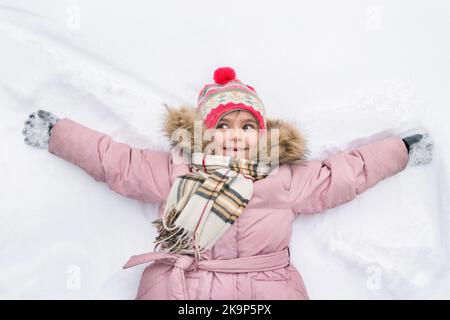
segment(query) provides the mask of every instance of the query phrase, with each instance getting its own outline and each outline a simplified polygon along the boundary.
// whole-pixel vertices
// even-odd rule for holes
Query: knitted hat
[[[215,128],[219,120],[226,114],[235,110],[244,110],[249,112],[254,116],[258,123],[260,129],[266,129],[265,116],[265,111],[263,103],[257,94],[254,88],[241,82],[236,77],[235,71],[232,68],[226,67],[215,69],[214,78],[215,83],[205,85],[198,96],[197,109],[201,111],[202,118],[207,128]]]

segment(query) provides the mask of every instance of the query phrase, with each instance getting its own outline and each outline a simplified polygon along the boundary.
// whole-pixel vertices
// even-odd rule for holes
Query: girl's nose
[[[241,128],[234,128],[233,130],[232,128],[232,133],[231,137],[232,141],[241,141],[242,139],[242,132],[243,134],[242,130],[239,129]]]

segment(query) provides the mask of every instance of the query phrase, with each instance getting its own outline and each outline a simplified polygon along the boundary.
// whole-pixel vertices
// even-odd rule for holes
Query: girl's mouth
[[[235,152],[242,151],[246,151],[249,149],[247,148],[228,148],[224,147],[223,149],[228,152]]]

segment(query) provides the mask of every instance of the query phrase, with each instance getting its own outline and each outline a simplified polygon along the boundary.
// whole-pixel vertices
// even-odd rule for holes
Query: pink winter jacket
[[[153,246],[149,245],[149,253],[133,256],[125,266],[129,267],[143,263],[149,263],[141,278],[137,299],[310,299],[299,272],[289,261],[289,246],[293,220],[300,214],[317,213],[352,200],[355,196],[384,179],[404,169],[408,161],[408,152],[401,138],[391,137],[334,155],[323,161],[315,160],[305,161],[298,164],[287,162],[281,163],[276,173],[254,183],[253,195],[243,214],[206,254],[204,259],[196,266],[191,257],[153,252]],[[189,172],[187,164],[175,164],[172,160],[171,153],[133,148],[126,144],[113,141],[109,136],[90,129],[65,117],[57,122],[52,131],[48,151],[82,168],[97,181],[106,182],[110,188],[121,195],[142,201],[159,204],[159,216],[163,213],[166,198],[173,182],[179,176]]]

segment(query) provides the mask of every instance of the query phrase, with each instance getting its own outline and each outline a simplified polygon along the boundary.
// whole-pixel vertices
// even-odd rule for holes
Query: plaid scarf
[[[159,234],[154,242],[156,243],[155,250],[158,245],[162,246],[161,252],[187,254],[193,254],[197,261],[201,253],[211,248],[218,240],[239,217],[252,196],[254,182],[266,177],[270,171],[270,166],[259,164],[256,160],[236,159],[228,156],[206,155],[199,153],[193,153],[190,170],[191,173],[178,177],[172,186],[168,196],[165,210],[162,217],[157,219],[153,222]]]

